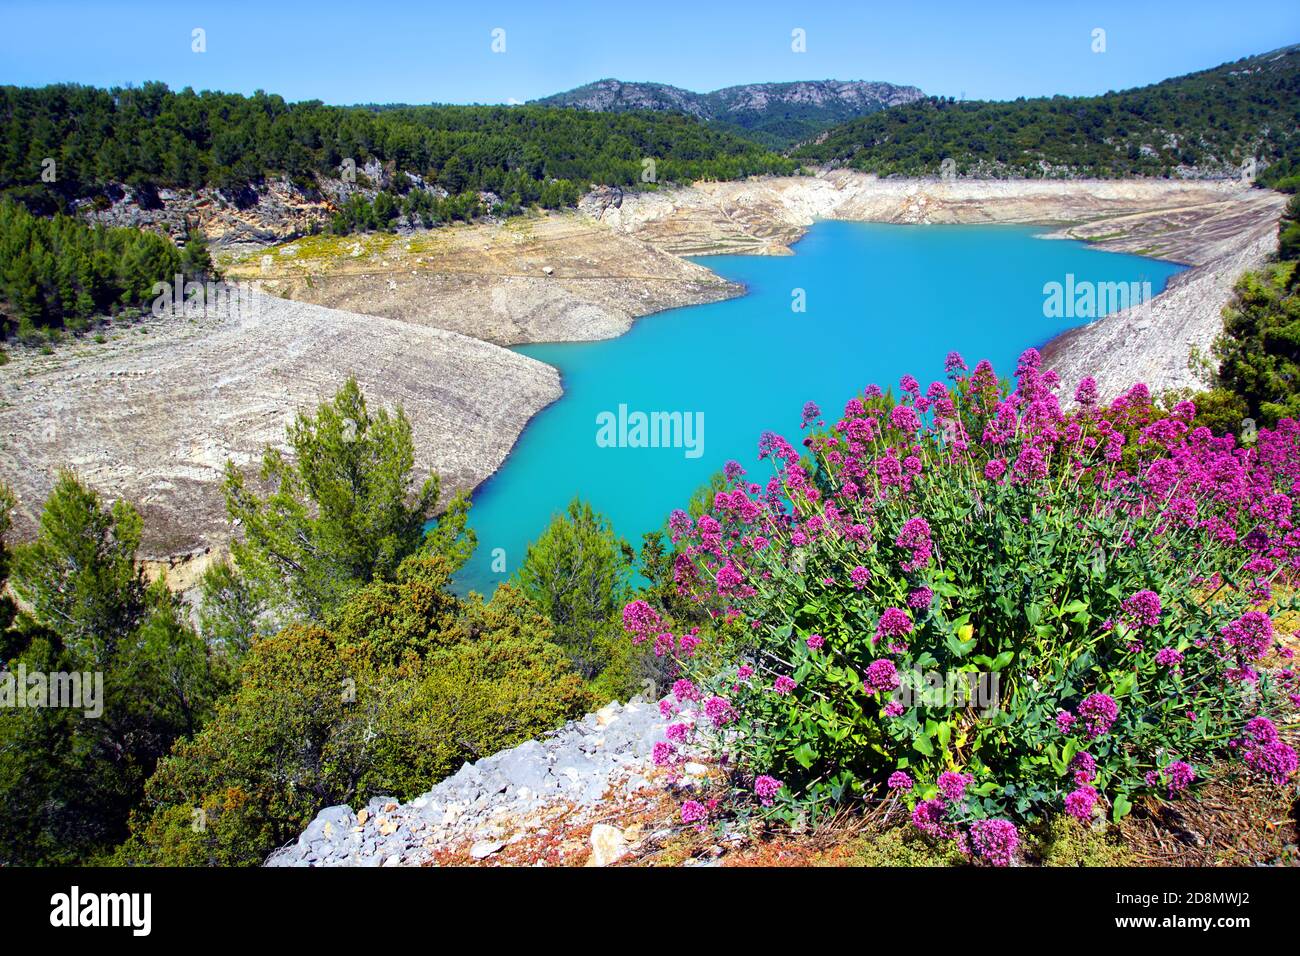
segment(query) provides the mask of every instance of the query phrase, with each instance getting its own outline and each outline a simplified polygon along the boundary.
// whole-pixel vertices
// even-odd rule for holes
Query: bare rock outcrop
[[[836,169],[811,176],[764,177],[741,181],[701,183],[689,188],[626,194],[619,205],[592,211],[605,226],[680,255],[722,253],[785,255],[813,222],[824,219],[912,224],[985,224],[1002,223],[1099,225],[1117,238],[1141,239],[1126,251],[1147,251],[1156,228],[1142,229],[1144,220],[1168,226],[1171,216],[1180,216],[1182,225],[1222,216],[1232,206],[1280,208],[1278,197],[1238,182],[1154,180],[1058,180],[884,179],[854,171]],[[1178,250],[1178,260],[1199,263],[1213,254],[1212,240],[1230,237],[1231,228],[1213,238],[1208,229],[1194,248]],[[1100,227],[1091,235],[1077,237],[1095,241],[1104,234]]]
[[[443,228],[408,236],[378,234],[344,237],[307,237],[272,250],[256,249],[223,264],[229,277],[259,280],[269,292],[299,300],[446,329],[498,344],[600,340],[624,334],[638,317],[676,307],[720,300],[742,294],[741,287],[700,266],[633,236],[623,235],[572,212],[518,218],[502,225],[484,224]]]
[[[356,813],[346,804],[323,809],[294,843],[271,854],[265,866],[315,867],[427,865],[440,854],[456,854],[461,862],[493,862],[498,855],[509,856],[509,848],[551,830],[576,830],[609,817],[614,804],[630,800],[651,800],[654,744],[663,740],[667,720],[655,705],[635,700],[624,706],[616,702],[541,737],[464,766],[407,804],[384,796],[373,797]],[[627,832],[598,822],[592,829],[589,842],[573,847],[589,865],[609,865],[629,852]]]

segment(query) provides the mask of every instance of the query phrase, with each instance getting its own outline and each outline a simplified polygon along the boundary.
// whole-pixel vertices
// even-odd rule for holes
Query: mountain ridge
[[[917,87],[879,81],[826,79],[738,84],[702,93],[655,81],[626,81],[613,78],[605,78],[529,102],[533,105],[563,107],[599,112],[659,111],[679,112],[746,136],[769,148],[787,148],[844,122],[923,98],[925,94]]]

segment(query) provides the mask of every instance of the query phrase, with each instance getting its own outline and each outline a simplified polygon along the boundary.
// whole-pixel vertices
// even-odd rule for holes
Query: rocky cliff
[[[322,231],[327,227],[334,212],[356,194],[372,200],[380,190],[392,187],[397,167],[371,159],[349,180],[316,174],[299,182],[284,176],[271,176],[235,189],[208,187],[193,191],[177,189],[136,189],[118,184],[106,188],[107,205],[101,200],[81,200],[74,204],[79,214],[90,222],[151,229],[181,241],[189,224],[197,226],[209,241],[218,247],[237,244],[271,245]],[[441,199],[447,197],[446,189],[429,184],[417,174],[406,173],[408,188],[426,191]],[[485,193],[480,195],[489,206],[497,197]]]

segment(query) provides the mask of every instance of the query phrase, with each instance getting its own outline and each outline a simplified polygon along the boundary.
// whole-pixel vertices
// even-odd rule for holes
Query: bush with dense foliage
[[[461,766],[536,736],[581,713],[590,704],[580,679],[551,638],[549,624],[519,593],[504,585],[490,603],[459,600],[448,592],[453,565],[445,555],[417,555],[404,561],[392,582],[375,582],[351,594],[323,625],[297,625],[255,642],[245,659],[239,691],[222,702],[214,719],[201,733],[179,744],[148,783],[144,804],[132,820],[132,837],[118,853],[118,862],[175,865],[256,865],[273,849],[294,839],[323,807],[387,794],[408,800]]]
[[[707,514],[674,513],[670,525],[681,548],[675,571],[679,590],[746,632],[727,667],[643,600],[625,608],[625,627],[636,642],[650,641],[673,656],[683,675],[672,690],[680,713],[657,757],[667,764],[682,759],[681,746],[706,744],[726,753],[735,808],[788,819],[824,817],[846,803],[889,788],[909,800],[917,827],[991,863],[1009,863],[1018,842],[1017,823],[1065,812],[1083,819],[1102,812],[1121,818],[1140,794],[1174,795],[1205,775],[1211,757],[1234,750],[1248,768],[1282,784],[1295,770],[1296,756],[1268,719],[1275,702],[1297,691],[1290,669],[1278,671],[1269,605],[1272,582],[1300,567],[1300,537],[1292,497],[1300,479],[1300,424],[1287,418],[1247,448],[1191,425],[1196,409],[1183,403],[1166,416],[1139,385],[1107,407],[1097,406],[1095,385],[1085,378],[1069,416],[1058,405],[1055,377],[1030,349],[1021,359],[1015,391],[1007,395],[987,362],[970,374],[958,355],[949,356],[950,381],[926,388],[905,375],[898,405],[874,387],[848,403],[842,420],[825,429],[813,405],[805,409],[807,457],[773,433],[759,443],[776,472],[765,484],[751,482],[735,462]],[[682,819],[701,823],[717,810],[688,801]]]
[[[1300,259],[1300,193],[1291,197],[1279,221],[1278,259],[1285,261],[1294,261]]]
[[[139,514],[125,501],[107,507],[70,473],[62,473],[44,507],[36,539],[13,549],[8,579],[22,609],[3,636],[5,676],[22,695],[31,692],[16,682],[19,675],[102,675],[98,715],[76,706],[0,706],[0,864],[74,864],[109,850],[125,836],[129,812],[140,800],[147,777],[176,740],[201,728],[230,682],[231,662],[217,649],[207,647],[188,624],[180,603],[162,580],[147,586],[136,562],[141,526]]]
[[[417,490],[414,486],[414,449],[410,423],[402,409],[370,411],[355,378],[350,378],[330,402],[321,404],[314,415],[299,414],[287,434],[291,457],[271,447],[266,448],[258,478],[269,490],[265,495],[231,462],[227,464],[225,483],[227,512],[240,533],[230,549],[244,581],[246,601],[291,619],[320,620],[353,590],[374,580],[391,581],[401,561],[422,548],[437,550],[460,565],[473,553],[474,537],[466,528],[468,496],[457,495],[432,527],[425,527],[436,511],[440,479],[432,473]]]
[[[577,670],[589,680],[593,696],[604,701],[626,700],[663,680],[658,661],[647,649],[634,648],[623,639],[619,612],[632,596],[633,551],[627,542],[617,537],[607,519],[576,498],[562,514],[557,514],[537,540],[529,545],[513,583],[547,618],[554,629],[554,640],[569,656]]]
[[[1224,332],[1215,342],[1215,353],[1220,362],[1218,378],[1221,388],[1242,399],[1249,417],[1258,424],[1272,426],[1284,417],[1300,417],[1300,270],[1295,262],[1283,262],[1242,274],[1235,284],[1232,298],[1224,310]]]

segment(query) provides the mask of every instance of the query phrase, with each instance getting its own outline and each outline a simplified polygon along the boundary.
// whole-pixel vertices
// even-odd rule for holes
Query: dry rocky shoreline
[[[145,556],[171,567],[182,584],[229,539],[219,481],[225,460],[253,467],[264,445],[282,443],[286,421],[330,396],[347,374],[357,374],[372,403],[403,405],[414,424],[419,471],[438,470],[448,491],[474,488],[500,465],[530,417],[562,394],[556,370],[502,347],[519,343],[602,339],[620,335],[641,315],[742,294],[743,290],[681,256],[717,253],[789,255],[791,245],[819,218],[906,223],[1038,223],[1052,227],[1051,236],[1085,239],[1105,248],[1162,257],[1191,265],[1143,315],[1116,314],[1046,344],[1047,362],[1061,372],[1067,388],[1091,373],[1109,395],[1143,378],[1154,389],[1197,386],[1188,356],[1208,348],[1235,275],[1264,261],[1272,247],[1284,197],[1237,183],[1158,181],[992,181],[884,180],[844,170],[620,194],[598,188],[584,198],[579,210],[395,236],[301,237],[272,246],[249,245],[248,237],[275,236],[255,208],[236,210],[237,222],[212,225],[226,239],[217,252],[229,280],[260,284],[258,320],[152,320],[111,331],[104,343],[82,338],[47,355],[22,354],[0,369],[0,467],[19,493],[16,533],[29,536],[58,466],[70,466],[108,497],[126,496],[145,512]]]

